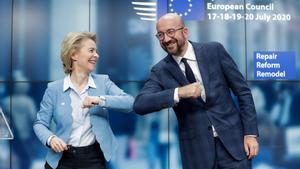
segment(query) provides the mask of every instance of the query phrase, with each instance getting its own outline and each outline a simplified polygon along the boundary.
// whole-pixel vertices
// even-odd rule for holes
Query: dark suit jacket
[[[173,107],[178,120],[180,143],[180,148],[183,166],[184,169],[211,169],[215,159],[214,140],[212,133],[211,124],[215,127],[220,139],[230,154],[237,160],[241,160],[246,158],[243,143],[243,135],[258,135],[255,109],[251,93],[245,80],[233,60],[221,44],[215,42],[198,44],[191,42],[194,49],[200,71],[205,89],[206,97],[206,103],[201,99],[181,99],[179,103],[175,104],[173,99],[174,93],[174,88],[189,84],[187,80],[183,74],[175,60],[169,54],[152,68],[151,73],[142,90],[136,98],[134,105],[134,110],[139,114],[146,114],[166,108]],[[239,106],[237,107],[232,98],[230,90],[237,96]]]

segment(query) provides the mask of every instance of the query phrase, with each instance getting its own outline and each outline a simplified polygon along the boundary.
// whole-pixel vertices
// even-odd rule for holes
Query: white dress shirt
[[[194,74],[196,81],[200,83],[200,87],[202,88],[201,94],[201,98],[202,98],[204,102],[206,100],[205,89],[203,85],[202,79],[196,58],[194,50],[190,42],[188,42],[188,48],[186,52],[183,57],[179,56],[172,56],[179,66],[184,75],[186,75],[185,72],[185,67],[183,62],[181,62],[182,58],[186,58],[188,63],[192,70]],[[177,89],[176,93],[177,93],[174,98],[177,101],[175,102],[179,102],[178,92],[178,88],[175,89]]]
[[[91,88],[96,88],[96,86],[93,79],[90,74],[86,88],[85,86],[81,92],[77,91],[71,81],[70,76],[69,74],[64,80],[64,91],[68,90],[70,87],[70,95],[72,111],[72,116],[73,120],[71,132],[70,137],[67,144],[78,147],[87,146],[93,144],[95,141],[95,135],[92,131],[90,119],[90,117],[88,113],[88,108],[82,108],[82,104],[86,96],[88,96],[88,89]]]
[[[194,50],[190,42],[188,42],[188,47],[186,53],[185,52],[184,56],[172,56],[179,66],[184,75],[185,75],[185,67],[183,62],[181,62],[182,57],[183,58],[186,58],[188,63],[192,70],[195,77],[196,81],[200,83],[201,91],[201,97],[205,103],[206,99],[206,97],[205,90],[202,79],[200,71],[196,58]],[[177,87],[174,92],[174,99],[175,103],[177,103],[179,102],[178,89]],[[218,135],[213,125],[212,124],[213,133],[214,137],[217,137]]]
[[[71,90],[70,92],[71,106],[73,111],[71,112],[72,114],[72,120],[73,120],[70,137],[67,143],[68,144],[77,147],[87,146],[92,144],[96,141],[95,135],[92,131],[90,119],[90,117],[88,113],[88,108],[83,108],[81,107],[84,100],[87,95],[88,97],[88,89],[91,88],[96,88],[96,86],[93,79],[90,74],[87,84],[81,92],[76,91],[76,90],[70,79],[70,75],[69,75],[64,78],[64,83],[63,90],[65,91],[69,89]],[[51,139],[56,136],[55,135],[51,135],[47,140],[47,144],[50,145],[50,143]],[[102,102],[101,106],[104,106],[105,102]],[[66,112],[64,113],[68,113],[70,112]]]

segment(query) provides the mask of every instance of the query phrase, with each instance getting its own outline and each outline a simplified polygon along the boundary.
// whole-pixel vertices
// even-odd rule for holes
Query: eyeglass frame
[[[185,28],[184,26],[181,27],[176,29],[172,28],[169,29],[164,32],[158,32],[154,35],[156,36],[158,40],[163,40],[165,38],[165,34],[166,35],[171,38],[172,38],[176,35],[175,34],[177,31]],[[171,32],[169,31],[173,31],[170,33],[175,33],[171,36],[168,34],[171,34],[167,32]],[[160,34],[162,34],[163,35],[161,39],[159,35]]]

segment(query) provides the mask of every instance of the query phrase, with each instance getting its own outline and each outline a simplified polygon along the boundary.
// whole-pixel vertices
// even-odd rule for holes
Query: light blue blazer
[[[117,148],[117,143],[114,135],[111,129],[108,118],[108,109],[115,109],[120,111],[131,112],[134,99],[133,97],[125,93],[112,82],[107,75],[98,75],[92,74],[92,77],[96,85],[96,88],[88,88],[88,95],[93,96],[104,96],[106,100],[105,107],[95,106],[89,109],[90,119],[92,125],[92,129],[100,146],[106,160],[109,161]],[[63,91],[64,79],[62,79],[49,83],[42,100],[40,104],[40,109],[37,113],[33,128],[35,133],[41,142],[45,145],[47,145],[47,139],[52,135],[56,135],[67,143],[70,137],[72,122],[72,112],[70,95],[70,89]],[[57,153],[50,149],[49,148],[46,158],[47,163],[53,168],[56,168],[61,157],[62,157],[62,153]],[[52,124],[52,120],[55,122],[55,128]]]

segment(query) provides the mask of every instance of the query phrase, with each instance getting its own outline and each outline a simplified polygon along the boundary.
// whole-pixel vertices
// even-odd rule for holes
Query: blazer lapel
[[[183,86],[189,84],[189,83],[185,77],[179,66],[176,61],[175,61],[171,55],[168,55],[165,60],[166,62],[166,67],[167,69],[174,78]]]
[[[62,93],[61,104],[60,102],[61,106],[63,106],[63,112],[71,112],[73,111],[71,106],[71,102],[70,95],[71,89],[67,89],[67,90],[62,92],[61,95]],[[67,117],[68,116],[72,114],[73,113],[65,113]]]
[[[101,95],[97,92],[97,88],[92,88],[90,87],[88,91],[88,95],[91,96],[99,96]]]
[[[206,102],[208,101],[209,87],[209,76],[208,61],[206,57],[207,55],[204,50],[203,47],[204,46],[197,45],[191,42],[193,47],[194,47],[194,50],[196,58],[200,72],[202,80],[205,90],[206,98]]]
[[[69,138],[70,135],[69,135],[71,131],[71,127],[73,122],[72,111],[73,111],[71,105],[70,93],[71,89],[68,89],[65,91],[64,92],[62,88],[61,91],[60,96],[58,102],[58,108],[55,110],[59,112],[62,116],[62,120],[63,120],[66,125],[67,123],[65,130],[68,132],[66,132],[62,135],[61,136],[62,139],[67,142]]]

